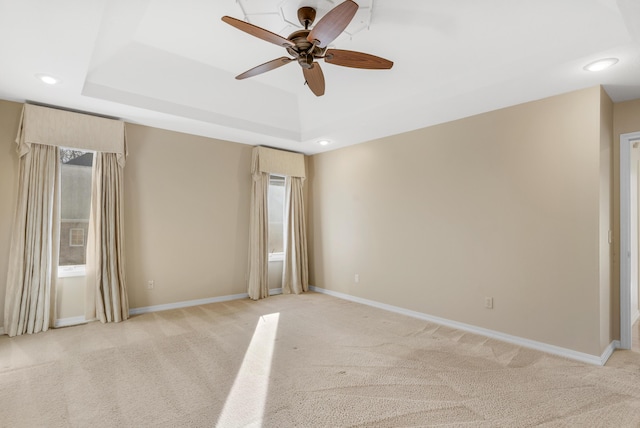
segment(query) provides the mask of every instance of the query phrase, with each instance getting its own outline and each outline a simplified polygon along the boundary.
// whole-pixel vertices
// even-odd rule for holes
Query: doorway
[[[620,139],[620,348],[625,349],[632,349],[632,326],[638,315],[638,261],[639,257],[638,250],[638,224],[639,220],[638,207],[638,167],[640,159],[640,146],[640,132],[621,134]]]

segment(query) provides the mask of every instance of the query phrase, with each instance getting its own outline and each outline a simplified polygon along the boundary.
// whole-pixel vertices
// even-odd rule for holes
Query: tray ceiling
[[[3,41],[1,60],[0,98],[18,101],[26,100],[119,117],[131,122],[248,144],[264,144],[312,154],[590,86],[602,84],[615,102],[640,98],[640,20],[640,3],[634,0],[491,0],[482,2],[439,0],[375,0],[357,1],[361,7],[349,28],[331,45],[336,48],[366,52],[392,60],[395,64],[392,70],[359,70],[321,63],[326,82],[326,95],[317,98],[305,87],[300,67],[294,63],[240,82],[233,77],[247,69],[287,54],[283,49],[250,36],[220,21],[223,14],[243,19],[286,37],[296,26],[295,10],[302,5],[318,8],[318,19],[341,0],[223,0],[217,1],[189,0],[178,2],[170,0],[61,0],[54,2],[42,0],[0,1],[0,37]],[[613,68],[597,73],[584,71],[583,66],[598,58],[615,57],[620,60]],[[60,85],[46,86],[34,76],[43,72],[61,79]],[[316,142],[327,138],[333,144],[322,147]]]

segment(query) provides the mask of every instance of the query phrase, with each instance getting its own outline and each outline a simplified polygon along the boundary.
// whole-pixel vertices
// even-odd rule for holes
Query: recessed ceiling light
[[[321,140],[317,142],[319,143],[318,144],[322,145],[323,146],[329,145],[330,143],[330,141],[326,140]]]
[[[618,58],[607,58],[605,59],[601,59],[588,64],[584,67],[585,70],[590,71],[599,71],[603,70],[612,66],[618,62]]]
[[[36,77],[44,83],[50,85],[55,85],[61,83],[61,80],[53,76],[46,74],[38,73],[40,74],[36,74]]]

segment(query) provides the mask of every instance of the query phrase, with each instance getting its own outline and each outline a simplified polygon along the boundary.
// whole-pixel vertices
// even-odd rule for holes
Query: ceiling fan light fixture
[[[618,58],[604,58],[606,59],[601,59],[590,63],[584,66],[584,70],[594,72],[601,71],[610,67],[614,65],[619,61]]]

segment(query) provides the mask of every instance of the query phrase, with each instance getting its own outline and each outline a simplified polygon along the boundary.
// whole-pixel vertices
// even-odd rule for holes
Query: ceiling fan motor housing
[[[289,35],[288,39],[295,45],[287,47],[287,51],[296,58],[299,64],[304,68],[311,68],[314,58],[322,57],[324,50],[308,41],[307,37],[311,30],[298,30]]]

